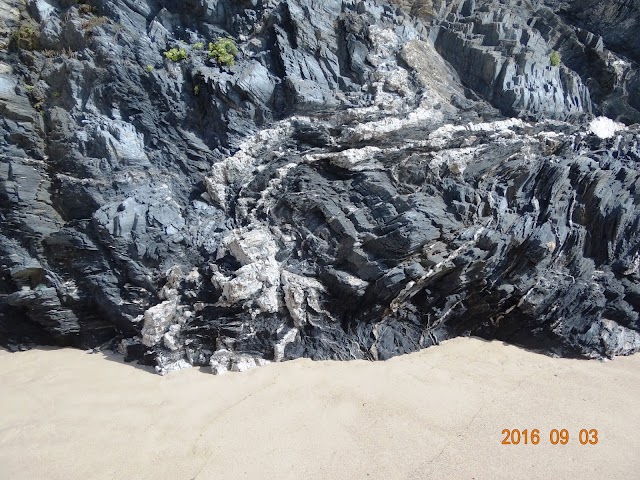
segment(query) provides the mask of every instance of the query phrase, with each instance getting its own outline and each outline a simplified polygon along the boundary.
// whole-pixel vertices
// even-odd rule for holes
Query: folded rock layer
[[[0,55],[0,341],[13,350],[44,343],[93,348],[109,343],[131,358],[155,364],[160,374],[200,364],[221,373],[304,356],[316,359],[385,359],[464,334],[496,338],[555,354],[609,357],[640,351],[639,144],[640,99],[636,37],[639,2],[621,2],[620,8],[602,7],[600,2],[441,1],[415,2],[286,0],[113,0],[109,1],[31,0],[26,6],[12,0],[0,9],[4,26],[0,36],[6,47]],[[234,62],[220,61],[213,52],[221,38],[237,46]],[[599,13],[600,19],[584,14],[582,8]]]

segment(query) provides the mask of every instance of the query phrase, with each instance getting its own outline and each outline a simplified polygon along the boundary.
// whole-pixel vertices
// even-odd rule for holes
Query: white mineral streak
[[[617,59],[610,63],[615,71],[618,79],[622,79],[625,75],[631,66],[631,63],[625,61],[621,59]],[[609,53],[609,58],[612,58],[611,53]]]
[[[290,163],[278,169],[277,168],[274,178],[271,179],[266,187],[261,194],[261,197],[256,204],[253,210],[257,211],[261,209],[268,214],[271,208],[275,203],[273,199],[272,194],[278,190],[284,178],[288,175],[289,171],[296,167],[298,163]],[[253,212],[247,213],[247,215],[254,222],[258,222]]]
[[[230,274],[221,272],[214,264],[211,281],[222,293],[218,304],[222,306],[241,305],[251,309],[253,315],[261,313],[275,313],[286,308],[290,311],[295,326],[308,322],[310,310],[317,313],[324,313],[320,307],[319,293],[324,291],[322,284],[316,280],[284,271],[276,258],[279,249],[275,239],[285,240],[287,236],[262,224],[257,215],[269,211],[274,205],[274,198],[283,180],[298,163],[289,163],[278,169],[255,204],[236,204],[236,214],[246,220],[252,227],[234,229],[226,235],[218,247],[217,257],[221,258],[229,252],[240,264],[240,268]],[[207,192],[210,198],[223,208],[227,207],[226,200],[229,186],[240,186],[245,182],[270,159],[278,156],[281,148],[281,139],[291,134],[293,121],[309,122],[308,118],[299,116],[279,123],[273,128],[259,133],[242,144],[236,154],[213,166],[205,181]],[[269,362],[264,359],[234,352],[227,346],[214,352],[209,362],[214,375],[231,371],[240,372]],[[274,347],[274,359],[279,362],[283,357],[286,345],[296,340],[298,329],[294,327],[289,330]],[[172,331],[165,333],[165,344],[170,350],[172,345]]]
[[[387,62],[389,57],[392,57],[392,51],[396,50],[399,43],[399,38],[393,30],[389,28],[385,28],[375,25],[370,25],[367,30],[368,37],[372,44],[373,49],[366,59],[376,66],[383,62]]]
[[[178,338],[182,327],[178,324],[170,325],[169,330],[164,334],[163,339],[164,344],[169,350],[173,351],[177,351],[180,346]]]
[[[462,175],[467,167],[468,164],[472,162],[478,153],[478,148],[472,147],[466,147],[468,148],[450,149],[445,150],[435,153],[429,164],[430,168],[437,169],[446,164],[450,172],[456,175]]]
[[[195,268],[185,277],[185,281],[189,283],[195,283],[193,284],[200,282],[201,278],[201,276],[197,268]]]
[[[377,67],[373,77],[372,87],[376,90],[375,96],[377,105],[382,108],[393,109],[399,107],[403,101],[397,96],[406,96],[412,92],[411,83],[407,69],[397,67],[392,51],[397,51],[400,43],[400,39],[393,29],[380,27],[376,25],[370,25],[367,30],[367,35],[371,43],[372,48],[367,56],[367,61]],[[390,93],[394,91],[397,95]]]
[[[204,182],[208,195],[224,210],[227,206],[226,198],[228,186],[240,182],[252,174],[257,164],[257,158],[261,156],[261,152],[268,151],[275,152],[279,150],[281,139],[291,133],[293,119],[279,122],[275,127],[261,131],[242,142],[237,152],[224,160],[213,165],[208,175],[204,177]]]
[[[421,290],[423,284],[431,277],[438,273],[463,252],[474,245],[485,230],[485,227],[480,227],[474,234],[473,239],[464,243],[458,248],[452,252],[443,260],[432,267],[419,278],[414,281],[410,281],[400,293],[391,301],[390,308],[394,313],[409,299],[411,298]]]
[[[225,349],[219,349],[211,355],[210,364],[212,372],[217,375],[227,373],[228,371],[237,372],[243,372],[256,367],[265,365],[271,362],[261,358],[257,358],[244,354],[237,354]]]
[[[290,314],[294,322],[294,326],[299,328],[308,322],[308,313],[309,309],[317,313],[321,313],[323,311],[320,304],[320,292],[325,292],[324,286],[318,281],[312,278],[299,275],[283,270],[281,277],[285,303]]]
[[[306,155],[306,160],[310,162],[315,162],[320,160],[327,161],[333,165],[352,171],[360,171],[381,169],[385,167],[375,159],[376,155],[383,151],[379,148],[374,146],[366,146],[361,148],[352,148],[333,153],[312,154]],[[387,155],[391,149],[385,152]]]
[[[278,249],[272,235],[266,227],[259,227],[251,230],[243,229],[233,230],[223,241],[218,253],[219,257],[223,256],[227,250],[241,263],[242,267],[235,271],[232,277],[228,277],[219,272],[215,272],[211,281],[222,290],[221,305],[233,305],[251,300],[255,302],[261,311],[271,313],[277,312],[279,308],[278,295],[278,288],[280,284],[280,266],[275,257]]]
[[[223,256],[228,250],[242,266],[229,277],[219,272],[215,272],[211,281],[222,290],[221,304],[228,306],[242,303],[248,305],[254,303],[261,312],[274,313],[280,309],[279,290],[282,284],[285,302],[297,327],[307,321],[307,309],[310,308],[317,312],[322,312],[319,302],[318,292],[324,292],[324,286],[317,280],[283,271],[275,256],[278,250],[273,235],[266,227],[251,229],[234,229],[223,241],[218,256]]]
[[[514,127],[523,127],[527,124],[519,119],[510,119],[491,122],[471,123],[460,125],[447,124],[438,128],[429,134],[428,143],[434,148],[443,148],[447,146],[447,142],[452,138],[455,133],[460,132],[502,132],[506,130],[510,130]]]
[[[363,141],[364,140],[370,140],[380,135],[387,133],[395,132],[405,128],[416,127],[421,125],[428,121],[438,121],[438,116],[442,117],[441,113],[434,110],[430,107],[418,107],[404,118],[389,117],[376,121],[360,124],[346,130],[345,138]]]
[[[146,346],[150,347],[159,343],[168,327],[173,323],[176,317],[177,309],[177,299],[167,300],[150,308],[145,311],[143,316],[144,320],[144,324],[142,330],[142,343]]]
[[[215,352],[211,357],[210,361],[210,365],[213,373],[217,375],[227,373],[232,353],[225,349],[220,349]]]
[[[397,103],[399,100],[388,92],[393,92],[405,97],[412,92],[411,83],[408,70],[402,68],[398,68],[396,62],[389,60],[394,58],[392,52],[397,50],[400,43],[400,39],[392,29],[371,25],[368,29],[368,36],[373,47],[367,58],[370,63],[378,67],[374,74],[374,80],[373,85],[377,89],[376,98],[379,104],[383,102],[392,105]]]
[[[227,186],[233,183],[243,176],[247,171],[252,169],[254,159],[241,150],[234,155],[221,162],[215,164],[211,169],[209,175],[204,178],[205,187],[210,197],[224,209],[227,207],[226,198]]]
[[[168,300],[175,299],[178,294],[178,288],[180,283],[183,278],[182,270],[179,266],[175,266],[166,272],[166,279],[167,279],[165,284],[159,293],[160,298],[163,298]]]
[[[281,340],[274,345],[274,361],[279,362],[283,360],[286,346],[291,343],[294,342],[298,333],[298,328],[290,328],[287,332],[282,338]]]
[[[180,359],[180,360],[160,366],[156,366],[155,369],[158,374],[163,375],[177,371],[192,368],[192,365],[188,361],[184,359]]]
[[[167,273],[167,281],[159,293],[159,297],[164,301],[146,310],[144,314],[138,318],[139,321],[144,320],[142,331],[142,343],[146,346],[152,347],[164,339],[165,346],[171,350],[175,350],[179,349],[178,336],[183,324],[194,314],[179,304],[178,287],[183,278],[182,272],[179,266],[174,266]]]
[[[589,126],[589,131],[594,134],[601,139],[605,139],[613,137],[618,131],[626,129],[625,128],[624,124],[616,122],[613,120],[606,117],[601,116],[596,118],[592,120]]]

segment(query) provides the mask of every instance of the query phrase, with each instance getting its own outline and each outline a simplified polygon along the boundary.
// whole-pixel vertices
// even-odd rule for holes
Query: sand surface
[[[0,480],[46,480],[105,479],[132,480],[275,479],[537,479],[640,479],[640,355],[608,362],[554,359],[503,344],[472,339],[456,339],[413,355],[398,357],[386,362],[314,362],[302,360],[263,367],[246,373],[215,376],[196,368],[161,377],[108,356],[73,350],[37,350],[15,354],[0,350]],[[540,429],[540,444],[501,445],[504,428]],[[568,445],[551,445],[549,431],[566,428],[570,435]],[[580,445],[579,430],[598,429],[597,445]]]

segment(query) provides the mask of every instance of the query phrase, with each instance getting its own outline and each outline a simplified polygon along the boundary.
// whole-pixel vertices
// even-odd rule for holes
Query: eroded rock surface
[[[318,359],[382,359],[423,348],[460,334],[497,338],[557,354],[609,357],[640,351],[639,142],[638,59],[635,47],[638,2],[626,2],[617,9],[591,2],[447,1],[411,2],[291,0],[101,1],[31,0],[26,9],[16,2],[0,9],[8,29],[0,32],[9,49],[0,53],[0,340],[14,350],[38,343],[94,347],[108,342],[129,358],[154,364],[162,374],[199,364],[221,374],[303,356]],[[239,45],[235,65],[221,65],[207,55],[207,43],[229,36]],[[188,58],[174,62],[162,54],[170,48],[183,48]],[[603,17],[600,21],[579,12],[584,5]],[[560,52],[561,65],[551,65],[552,51]],[[628,19],[612,27],[624,6]]]

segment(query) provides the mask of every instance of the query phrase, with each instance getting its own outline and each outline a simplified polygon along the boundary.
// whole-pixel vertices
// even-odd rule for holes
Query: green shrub
[[[193,49],[198,50],[202,50],[204,47],[204,43],[202,42],[197,42],[192,45]]]
[[[154,70],[154,66],[152,65],[146,65],[145,70],[149,73],[153,72]]]
[[[200,87],[199,85],[195,85],[194,88],[194,95],[197,96],[199,95],[200,91]]]
[[[163,53],[165,57],[170,60],[176,62],[187,59],[187,51],[181,48],[173,48]]]
[[[82,14],[93,14],[97,12],[97,8],[91,5],[85,3],[81,3],[79,6],[79,13]]]
[[[39,37],[38,30],[33,26],[29,24],[24,24],[19,27],[17,31],[13,32],[12,37],[15,44],[18,48],[29,50],[33,50],[37,48],[39,44]]]
[[[235,62],[235,58],[238,52],[237,47],[233,38],[228,37],[219,39],[214,43],[209,43],[209,51],[208,53],[209,57],[216,60],[219,65],[233,65]]]
[[[559,66],[561,62],[561,58],[560,54],[556,51],[553,51],[550,55],[550,61],[552,66]]]

